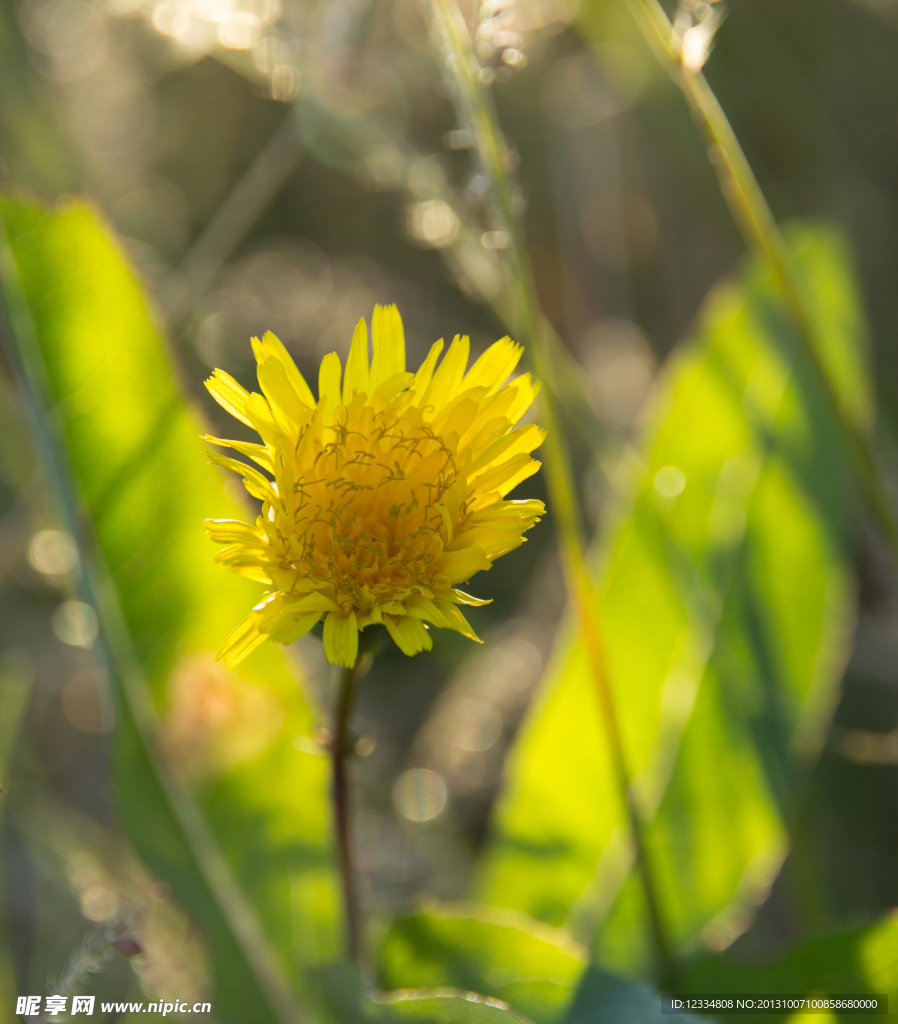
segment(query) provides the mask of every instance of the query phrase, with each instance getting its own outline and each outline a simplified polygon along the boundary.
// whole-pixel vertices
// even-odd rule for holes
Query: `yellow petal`
[[[383,621],[382,608],[378,605],[374,605],[370,613],[364,614],[357,614],[357,618],[358,628],[361,630],[372,624],[381,624]]]
[[[456,395],[464,375],[469,353],[469,337],[456,337],[435,373],[423,403],[438,412]]]
[[[393,375],[373,389],[373,393],[368,403],[378,409],[382,409],[389,405],[399,394],[409,387],[414,378],[412,374],[401,372]]]
[[[242,544],[233,544],[219,551],[213,556],[213,560],[232,568],[240,566],[256,566],[261,567],[266,566],[271,561],[275,561],[272,551],[266,546],[249,547]]]
[[[372,345],[373,355],[370,376],[370,387],[372,391],[385,381],[396,374],[405,372],[405,345],[403,324],[396,305],[385,306],[376,305],[372,317]]]
[[[315,400],[307,383],[295,363],[291,355],[280,341],[272,332],[268,331],[264,335],[261,342],[253,345],[257,360],[261,362],[260,355],[277,360],[282,366],[289,382],[296,394],[303,403],[310,408],[314,407]]]
[[[262,544],[267,544],[267,537],[262,531],[241,521],[232,519],[206,519],[203,524],[207,534],[213,541],[223,543],[240,543],[255,546]]]
[[[331,599],[326,595],[318,591],[306,595],[291,605],[291,610],[297,611],[308,612],[317,611],[318,613],[339,611],[339,606]]]
[[[424,620],[440,628],[450,628],[447,620],[434,602],[419,595],[415,595],[408,604],[408,615]]]
[[[473,485],[478,492],[485,493],[496,492],[503,496],[519,483],[539,470],[540,463],[533,459],[526,453],[520,453],[496,466],[485,470],[474,478]]]
[[[481,549],[488,561],[492,563],[499,557],[520,546],[524,541],[523,534],[524,525],[511,524],[501,527],[486,525],[467,530],[458,537],[458,543],[475,546]]]
[[[485,416],[481,405],[478,417],[467,432],[459,438],[459,452],[470,453],[471,459],[476,459],[492,444],[508,432],[509,424],[505,416]]]
[[[437,360],[444,347],[443,338],[433,344],[424,362],[416,373],[411,388],[414,393],[412,404],[416,406],[421,406],[432,379]]]
[[[534,424],[530,424],[517,428],[493,443],[478,457],[471,464],[469,470],[469,480],[476,480],[479,473],[515,455],[522,453],[528,454],[540,445],[545,438],[546,430]]]
[[[236,563],[228,564],[227,567],[233,572],[244,577],[270,586],[273,582],[270,574],[264,567],[257,563],[251,563],[247,560],[245,564]],[[219,561],[215,557],[213,561]]]
[[[306,634],[319,620],[321,616],[321,612],[307,612],[293,619],[285,617],[283,622],[270,634],[270,638],[277,642],[285,644],[293,643]]]
[[[228,447],[245,455],[270,472],[274,473],[274,464],[269,449],[265,446],[249,443],[217,438],[210,435],[203,435],[202,440],[223,447]]]
[[[354,666],[358,651],[358,632],[356,615],[354,610],[347,615],[337,612],[330,612],[327,616],[324,623],[323,640],[326,657],[331,664],[335,664],[350,668]]]
[[[256,625],[256,616],[251,612],[240,624],[237,628],[230,633],[215,655],[215,661],[221,661],[229,667],[234,667],[266,639],[265,635],[261,634]]]
[[[483,394],[482,388],[471,392],[462,392],[447,404],[442,411],[435,416],[432,422],[434,431],[444,437],[454,434],[459,437],[466,433],[477,417],[479,410],[478,404],[476,400],[478,391]]]
[[[336,352],[331,352],[324,357],[321,363],[319,373],[319,404],[327,410],[332,410],[341,400],[340,382],[341,372],[341,365],[339,357]]]
[[[472,366],[462,382],[462,389],[480,386],[488,387],[490,394],[496,393],[509,377],[517,365],[523,352],[523,347],[506,337],[496,342],[487,349]]]
[[[265,445],[273,449],[276,447],[282,433],[276,422],[267,400],[261,395],[257,393],[252,393],[246,403],[245,408],[246,416],[254,430],[259,434]]]
[[[514,400],[506,414],[511,424],[515,425],[518,421],[530,407],[540,391],[540,384],[533,381],[529,372],[518,377],[507,385],[507,389],[514,393]]]
[[[455,604],[447,600],[443,599],[437,601],[438,606],[450,624],[450,627],[461,633],[465,636],[479,643],[483,643],[476,635],[472,628]]]
[[[210,461],[239,474],[244,478],[244,485],[250,494],[265,501],[276,501],[277,497],[272,483],[257,470],[247,464],[225,456],[210,450],[207,454]]]
[[[492,599],[485,600],[476,598],[460,590],[453,588],[449,593],[448,600],[458,603],[471,606],[484,606],[492,603]]]
[[[454,536],[454,528],[451,515],[444,505],[439,504],[435,507],[439,512],[443,522],[445,533],[442,539],[446,545],[451,543]]]
[[[520,521],[535,521],[545,514],[545,506],[543,502],[535,499],[523,500],[517,500],[499,501],[491,505],[473,512],[469,521],[477,523],[497,519]]]
[[[218,404],[233,416],[247,425],[252,426],[244,411],[245,404],[250,394],[235,380],[223,370],[215,369],[212,377],[206,380],[205,385]]]
[[[423,650],[430,650],[432,646],[432,639],[420,619],[408,615],[400,618],[384,616],[384,623],[391,636],[402,651],[407,655],[412,656]]]
[[[349,355],[347,359],[343,384],[343,404],[348,406],[356,392],[369,393],[369,367],[367,330],[364,318],[360,320],[355,329]]]
[[[457,551],[445,551],[436,562],[438,572],[448,578],[453,583],[465,581],[477,572],[490,568],[491,564],[481,549],[475,546],[471,546]]]
[[[309,409],[300,399],[291,385],[282,364],[274,359],[267,359],[259,365],[257,374],[260,386],[268,402],[275,419],[281,430],[294,441],[298,435],[300,424],[305,421]]]
[[[295,486],[293,452],[290,446],[281,441],[276,447],[274,459],[276,468],[275,473],[275,478],[278,484],[278,491],[283,503],[285,513],[291,517],[295,514],[299,498]]]
[[[253,609],[256,619],[256,625],[260,632],[267,635],[276,627],[284,613],[284,598],[282,594],[275,591],[266,595]]]

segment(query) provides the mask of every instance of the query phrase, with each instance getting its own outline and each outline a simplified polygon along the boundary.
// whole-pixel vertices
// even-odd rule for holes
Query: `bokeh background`
[[[477,352],[504,333],[506,234],[491,215],[487,181],[472,159],[472,136],[457,120],[421,8],[412,0],[4,0],[0,9],[0,184],[43,200],[85,193],[117,232],[141,276],[171,342],[180,386],[217,436],[235,436],[235,427],[207,396],[201,382],[218,365],[249,386],[254,373],[248,337],[272,329],[312,381],[324,353],[347,353],[354,323],[380,301],[400,305],[413,366],[436,338],[468,333]],[[738,269],[745,248],[719,190],[701,131],[618,0],[487,0],[464,8],[513,153],[521,208],[541,306],[566,347],[564,419],[590,533],[599,538],[620,512],[659,367],[691,332],[709,289]],[[8,379],[0,411],[0,671],[5,689],[0,725],[4,772],[2,836],[10,991],[43,991],[90,931],[120,922],[123,908],[140,907],[141,952],[108,960],[94,985],[109,998],[201,994],[209,981],[202,938],[162,883],[134,856],[113,812],[104,671],[95,656],[96,621],[71,590],[77,559],[25,431],[22,405]],[[434,651],[411,660],[387,650],[365,682],[359,708],[356,783],[359,860],[369,906],[388,915],[414,906],[424,896],[450,900],[467,896],[511,742],[551,656],[566,605],[551,521],[544,520],[522,547],[471,586],[494,603],[471,616],[486,645],[477,649],[455,634],[438,636]],[[821,218],[843,231],[856,264],[878,408],[877,443],[889,480],[895,478],[898,351],[898,90],[895,86],[898,6],[893,0],[730,0],[707,70],[778,219]],[[855,642],[801,809],[805,842],[819,852],[826,927],[872,920],[898,900],[898,678],[895,570],[874,530],[862,522],[849,545],[856,605]],[[171,677],[164,715],[165,747],[186,777],[201,780],[260,749],[280,726],[278,703],[262,690],[241,685],[202,662]],[[763,962],[824,928],[817,911],[804,912],[785,868],[765,892],[759,913],[719,941],[739,963]],[[318,639],[307,637],[288,652],[297,682],[313,696],[316,729],[325,729],[331,681]],[[527,496],[545,497],[539,476],[526,485]]]

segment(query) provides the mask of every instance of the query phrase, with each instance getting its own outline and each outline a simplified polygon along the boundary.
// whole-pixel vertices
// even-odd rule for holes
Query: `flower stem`
[[[361,968],[363,958],[363,942],[357,884],[352,857],[352,839],[348,776],[348,722],[359,680],[362,674],[362,658],[358,658],[354,667],[342,669],[330,748],[332,767],[332,792],[335,834],[340,879],[343,897],[345,937],[347,958]]]
[[[894,556],[898,558],[898,523],[883,484],[865,427],[844,404],[820,354],[813,316],[776,221],[735,133],[719,101],[700,70],[687,70],[682,64],[680,39],[658,0],[628,0],[636,21],[660,63],[667,69],[700,122],[710,143],[709,155],[718,177],[722,193],[745,240],[767,264],[780,291],[787,311],[798,331],[799,340],[846,440],[857,482],[870,513],[878,525]]]
[[[666,932],[650,858],[644,838],[644,826],[631,780],[626,751],[607,668],[596,590],[589,570],[575,478],[563,432],[553,388],[544,386],[541,395],[541,418],[546,429],[545,466],[550,503],[556,527],[567,590],[595,682],[600,712],[610,749],[616,781],[629,825],[640,880],[646,904],[658,983],[670,983],[676,970]],[[495,217],[510,239],[507,254],[515,330],[527,346],[533,370],[544,385],[554,380],[550,342],[551,332],[540,309],[513,182],[508,167],[508,152],[491,96],[483,84],[466,25],[455,0],[431,0],[427,7],[431,17],[433,35],[449,70],[459,117],[472,131],[482,169],[490,183]]]

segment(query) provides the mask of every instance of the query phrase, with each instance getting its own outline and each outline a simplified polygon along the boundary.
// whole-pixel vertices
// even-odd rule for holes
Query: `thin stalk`
[[[586,548],[572,466],[551,388],[544,388],[541,394],[541,417],[548,434],[544,443],[544,458],[548,489],[568,592],[596,686],[601,716],[609,745],[615,777],[629,824],[638,870],[648,912],[648,922],[658,981],[667,982],[676,974],[651,863],[644,837],[644,825],[632,785],[627,755],[607,668],[596,593],[587,565]],[[454,0],[429,0],[434,33],[452,76],[459,113],[472,129],[483,170],[491,184],[496,217],[511,239],[506,254],[512,281],[512,303],[518,336],[526,343],[533,370],[540,381],[554,380],[544,318],[539,307],[531,263],[528,257],[515,189],[507,167],[507,149],[491,96],[482,84],[468,29]]]
[[[335,837],[343,901],[346,950],[348,959],[361,968],[364,953],[358,890],[352,855],[352,837],[347,758],[350,753],[347,731],[349,719],[362,670],[361,656],[352,668],[342,670],[330,749],[332,768],[332,791]]]
[[[839,423],[848,445],[857,482],[868,508],[897,559],[898,555],[898,525],[879,472],[870,442],[863,428],[842,402],[818,350],[817,333],[807,300],[770,207],[720,103],[700,70],[688,70],[682,65],[680,39],[658,0],[627,0],[639,26],[660,63],[671,75],[699,120],[710,143],[709,155],[719,181],[722,193],[746,242],[766,262],[781,293],[786,309],[798,331],[798,336],[830,407]]]
[[[163,283],[156,299],[170,322],[177,327],[190,313],[194,305],[210,286],[230,256],[237,248],[294,171],[303,155],[304,147],[298,131],[295,108],[291,107],[281,123],[209,221],[177,267]]]

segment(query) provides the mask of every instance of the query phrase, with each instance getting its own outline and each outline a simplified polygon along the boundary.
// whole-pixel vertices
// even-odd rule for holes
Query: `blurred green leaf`
[[[805,768],[820,742],[845,653],[852,612],[852,589],[846,554],[852,527],[852,481],[838,430],[770,284],[754,263],[735,281],[723,283],[709,296],[693,340],[679,351],[660,376],[633,501],[609,532],[601,556],[602,615],[610,674],[667,924],[681,951],[700,940],[724,946],[743,925],[753,900],[768,885],[787,848],[787,824]],[[512,753],[479,891],[486,901],[569,927],[577,937],[596,946],[604,961],[630,971],[646,970],[644,911],[592,684],[577,638],[567,637]],[[871,419],[862,321],[844,246],[829,230],[804,227],[790,232],[790,249],[817,309],[831,365],[839,367],[838,385],[866,423]]]
[[[509,1007],[483,997],[477,997],[475,993],[437,993],[423,991],[419,993],[410,993],[404,998],[398,998],[390,1002],[389,1006],[393,1019],[422,1021],[426,1024],[510,1024],[514,1022],[528,1024],[527,1020]]]
[[[475,990],[499,998],[537,1024],[580,1024],[605,1019],[637,1024],[660,1021],[660,1002],[650,990],[606,973],[588,964],[587,950],[565,933],[520,914],[477,905],[439,906],[393,921],[385,937],[378,964],[379,981],[383,987],[426,989],[440,987]]]
[[[762,994],[839,995],[888,994],[893,1000],[898,981],[898,921],[890,918],[876,924],[859,927],[825,936],[795,949],[777,963],[760,967],[729,963],[721,957],[708,957],[685,972],[678,985],[683,993],[722,994]],[[785,1014],[739,1015],[717,1014],[722,1019],[766,1021],[773,1024],[790,1016]],[[856,1020],[857,1014],[843,1015],[834,1012],[833,1019]]]
[[[224,1022],[296,1019],[284,979],[337,954],[336,891],[330,867],[325,759],[296,751],[292,739],[311,730],[310,712],[278,649],[266,644],[233,674],[212,663],[215,648],[258,598],[259,587],[214,565],[200,524],[205,517],[245,517],[250,509],[226,496],[223,478],[207,461],[199,436],[204,426],[183,400],[170,356],[140,286],[117,245],[89,208],[76,202],[52,212],[5,197],[0,208],[8,239],[6,294],[24,359],[60,422],[66,461],[96,542],[96,565],[105,566],[112,592],[101,596],[99,615],[111,625],[117,721],[116,782],[118,813],[140,853],[202,925],[212,955],[215,1013]],[[173,780],[156,751],[160,740],[183,755],[208,754],[196,804]],[[213,710],[223,707],[232,716],[224,729]],[[152,734],[156,713],[165,719],[161,737]]]
[[[391,999],[389,1003],[390,1019],[423,1021],[427,1024],[511,1024],[514,1020],[522,1024],[529,1024],[526,1018],[521,1016],[501,1001],[469,992],[434,991],[429,988],[416,992],[403,992],[402,997]]]
[[[435,908],[396,920],[391,925],[383,945],[378,966],[382,988],[432,988],[444,986],[484,992],[508,1002],[538,1024],[561,1019],[587,963],[587,951],[566,934],[520,914],[466,905]]]
[[[318,971],[319,990],[325,997],[327,1019],[344,1024],[394,1024],[405,1019],[412,1019],[430,1024],[489,1024],[516,1021],[531,1024],[517,1010],[496,997],[452,985],[442,985],[421,987],[404,985],[392,991],[383,991],[370,988],[372,978],[364,978],[347,962],[331,965]]]

